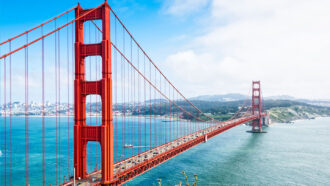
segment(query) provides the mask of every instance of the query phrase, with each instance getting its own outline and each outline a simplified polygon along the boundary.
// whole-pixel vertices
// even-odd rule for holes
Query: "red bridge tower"
[[[253,81],[252,84],[252,115],[257,115],[259,116],[258,119],[253,120],[252,123],[252,132],[262,132],[261,121],[262,120],[261,115],[261,94],[260,85],[260,81]]]
[[[82,17],[75,22],[75,64],[74,99],[74,161],[75,173],[77,178],[86,178],[87,174],[86,161],[86,153],[87,143],[90,141],[96,141],[100,143],[101,148],[102,168],[102,180],[101,184],[110,184],[113,179],[113,145],[112,100],[112,89],[111,66],[111,54],[110,31],[110,7],[106,1],[103,5],[93,11],[90,9],[82,9],[79,4],[75,11],[75,18]],[[102,126],[89,126],[86,122],[86,95],[100,95],[102,102]],[[83,26],[85,21],[90,21],[92,20],[102,20],[102,42],[93,44],[84,44],[83,39],[84,39]],[[85,81],[85,56],[102,56],[102,79],[97,81]]]

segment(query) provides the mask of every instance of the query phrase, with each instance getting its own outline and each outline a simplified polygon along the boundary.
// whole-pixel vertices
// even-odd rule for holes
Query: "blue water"
[[[330,118],[318,118],[320,119],[298,121],[293,124],[275,124],[265,129],[269,133],[261,134],[246,133],[248,126],[239,126],[217,136],[204,143],[197,146],[162,164],[129,182],[124,185],[158,185],[157,179],[162,179],[162,185],[174,185],[184,181],[182,170],[186,172],[191,185],[194,173],[198,175],[198,185],[330,185]],[[41,118],[29,117],[29,185],[42,185],[42,163]],[[13,126],[12,130],[13,138],[13,185],[25,185],[25,143],[24,118],[13,118]],[[46,185],[56,184],[56,136],[55,117],[46,119],[45,157],[46,165]],[[64,175],[68,175],[68,143],[67,118],[61,118],[61,182]],[[99,146],[95,143],[89,143],[87,149],[87,156],[88,160],[87,167],[89,172],[99,167]],[[4,185],[4,137],[3,128],[0,127],[0,149],[2,153],[0,160],[0,185]],[[70,173],[72,176],[72,117],[69,124],[70,160]],[[119,147],[117,161],[124,158],[124,149]],[[138,148],[127,150],[126,157],[138,153]],[[119,135],[122,128],[118,127],[118,143],[123,147],[123,138]],[[7,154],[7,184],[9,181],[9,148]],[[167,122],[155,121],[166,130],[171,130],[166,127]],[[125,143],[139,144],[138,140],[129,141]],[[126,137],[137,132],[138,128],[134,129]],[[145,144],[150,148],[149,140],[150,134]],[[155,141],[152,133],[152,144]],[[145,145],[142,138],[140,144]],[[172,128],[173,134],[177,131]],[[2,124],[4,118],[0,118]],[[143,151],[144,147],[139,148]]]
[[[127,183],[127,185],[158,185],[157,179],[162,179],[162,185],[173,185],[178,184],[180,180],[184,183],[184,177],[181,171],[185,170],[191,185],[194,179],[193,175],[197,173],[198,181],[198,185],[206,186],[209,185],[330,185],[330,118],[321,118],[314,120],[308,120],[298,121],[293,124],[276,124],[266,128],[268,133],[262,134],[254,134],[244,132],[249,129],[247,126],[239,126],[219,135],[205,143],[197,146],[168,161]]]
[[[128,118],[114,117],[114,135],[117,136],[114,140],[114,150],[116,155],[113,160],[117,162],[164,143],[190,133],[203,127],[207,127],[205,123],[196,123],[193,128],[187,126],[191,126],[191,122],[179,122],[175,121],[169,122],[163,122],[168,120],[153,118],[153,119],[132,117]],[[69,177],[73,175],[73,118],[62,116],[60,124],[56,132],[56,123],[59,123],[59,118],[53,117],[49,117],[45,118],[45,175],[46,185],[55,185],[61,183]],[[12,181],[13,185],[25,185],[25,117],[12,117],[12,151],[9,146],[10,140],[10,122],[8,117],[6,126],[7,130],[7,177],[7,186],[10,182],[10,153],[12,152]],[[42,117],[28,117],[29,146],[28,167],[29,171],[28,182],[32,185],[42,185]],[[100,168],[100,147],[98,143],[90,141],[87,145],[87,172],[91,172]],[[0,117],[0,149],[1,153],[0,160],[0,185],[4,185],[5,146],[4,139],[4,118]],[[87,122],[90,126],[100,122],[100,118],[96,117],[87,117]],[[133,144],[134,148],[127,149],[123,148],[125,144]],[[144,132],[146,132],[146,138],[144,138]],[[56,146],[56,139],[59,141]],[[138,134],[142,134],[140,138]]]

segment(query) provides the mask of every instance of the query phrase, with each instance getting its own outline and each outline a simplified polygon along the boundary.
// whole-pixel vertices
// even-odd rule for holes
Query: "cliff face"
[[[323,117],[330,116],[330,108],[324,107],[311,106],[307,106],[295,105],[297,106],[283,107],[276,107],[269,109],[269,113],[270,117],[273,122],[284,123],[288,123],[294,120],[301,119],[312,119],[316,117]]]

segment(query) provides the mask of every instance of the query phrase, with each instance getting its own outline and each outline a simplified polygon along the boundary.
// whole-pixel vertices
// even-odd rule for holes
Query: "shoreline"
[[[307,106],[291,106],[289,107],[275,107],[268,110],[270,118],[273,122],[280,123],[291,123],[295,121],[296,120],[307,120],[314,119],[318,117],[329,117],[330,115],[330,108],[323,108]]]
[[[293,124],[299,121],[304,120],[312,120],[321,118],[325,118],[329,117],[330,119],[330,115],[320,115],[316,114],[308,117],[297,117],[287,118],[282,120],[278,120],[271,117],[270,118],[271,121],[269,125],[270,126],[274,124]],[[176,121],[178,120],[184,122],[189,120],[179,119],[175,117],[171,117],[155,115],[147,115],[146,118],[149,119],[149,117],[151,117],[157,119],[161,119],[165,121],[163,122],[167,122],[167,120],[172,121]],[[53,115],[46,115],[43,117],[48,118],[53,118],[57,117],[66,118],[72,118],[75,116],[71,115],[67,115],[63,114],[64,115],[57,115],[59,116]],[[138,116],[126,115],[125,117],[129,119],[138,119],[145,118],[145,116]],[[44,116],[40,115],[28,115],[28,117],[33,118],[41,118]],[[11,117],[14,118],[25,118],[25,116],[23,115],[12,115]],[[94,114],[90,116],[89,115],[85,117],[87,118],[90,117],[97,118],[95,117],[100,117],[102,116],[98,114]],[[121,118],[124,116],[122,115],[114,115],[113,118]],[[4,118],[4,116],[0,114],[0,118]],[[11,115],[7,115],[6,118],[10,118],[10,116]]]
[[[309,120],[314,120],[324,118],[330,118],[330,116],[315,116],[317,117],[309,118],[300,118],[291,120],[288,122],[281,122],[275,121],[271,123],[271,125],[276,124],[293,124],[297,122]]]
[[[174,117],[161,116],[157,115],[147,115],[146,117],[144,116],[136,116],[128,115],[124,117],[130,119],[132,119],[147,118],[148,120],[151,116],[152,119],[162,119],[165,121],[163,122],[174,121],[179,121],[186,122],[190,120],[187,120]],[[57,117],[66,118],[72,118],[75,116],[71,115],[57,115],[59,116],[53,115],[46,115],[43,117],[48,118],[53,118]],[[44,116],[40,115],[28,115],[29,118],[41,118]],[[11,117],[14,118],[25,118],[25,116],[23,115],[12,115]],[[85,117],[87,118],[91,117],[95,118],[97,117],[101,117],[101,115],[96,114],[89,116],[89,115]],[[112,117],[115,118],[123,118],[123,115],[116,115]],[[10,116],[11,115],[7,115],[6,118],[10,118]],[[0,118],[4,118],[4,116],[0,115]]]

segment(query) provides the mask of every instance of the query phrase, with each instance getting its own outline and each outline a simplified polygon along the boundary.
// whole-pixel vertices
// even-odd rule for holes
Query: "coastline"
[[[290,107],[275,107],[268,110],[270,118],[274,123],[292,123],[296,121],[297,120],[309,120],[314,119],[320,117],[330,117],[330,113],[329,108],[315,108],[303,106],[294,106]]]
[[[158,119],[162,119],[165,121],[163,122],[172,121],[180,121],[185,122],[189,120],[182,119],[175,117],[171,117],[155,115],[147,115],[146,118],[148,119],[149,117]],[[69,117],[72,118],[75,116],[73,115],[68,115],[62,114],[60,115],[45,115],[44,117],[51,118],[58,117],[65,118]],[[140,116],[126,115],[125,118],[133,119],[137,118],[135,119],[141,118],[145,118],[145,116]],[[101,115],[100,114],[96,114],[90,115],[87,114],[86,118],[91,117],[101,117]],[[40,118],[44,116],[42,115],[28,115],[28,117],[33,118]],[[20,118],[25,118],[25,115],[12,115],[11,117]],[[114,115],[114,118],[121,118],[124,116],[122,115]],[[9,118],[10,117],[9,113],[6,117],[7,118]],[[0,118],[4,118],[4,116],[2,115],[0,115]]]

